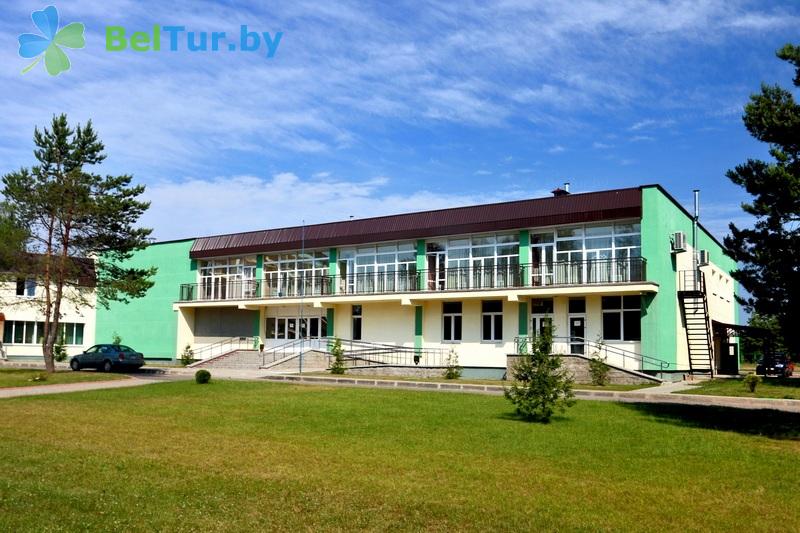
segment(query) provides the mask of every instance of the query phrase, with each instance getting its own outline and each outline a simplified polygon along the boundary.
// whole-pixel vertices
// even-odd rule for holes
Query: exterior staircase
[[[690,370],[691,374],[700,373],[714,374],[714,364],[713,343],[705,284],[705,277],[703,271],[680,271],[678,296],[683,323],[686,332]]]

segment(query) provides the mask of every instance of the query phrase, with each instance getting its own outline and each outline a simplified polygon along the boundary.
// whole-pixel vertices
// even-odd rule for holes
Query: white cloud
[[[643,135],[636,135],[629,138],[630,142],[651,142],[655,140],[655,138],[651,136]]]
[[[548,153],[553,154],[558,154],[564,152],[566,149],[561,145],[554,145],[547,150]]]
[[[605,143],[595,141],[594,143],[593,141],[592,147],[595,149],[603,150],[613,148],[613,145]]]
[[[543,196],[548,194],[546,188],[513,188],[491,193],[483,191],[456,193],[447,193],[424,190],[394,193],[387,190],[391,180],[382,176],[362,181],[304,179],[291,172],[280,172],[268,178],[253,176],[218,177],[211,180],[190,178],[180,181],[166,181],[155,183],[147,188],[145,197],[153,203],[142,219],[143,226],[155,228],[155,238],[162,240],[300,225],[304,219],[307,224],[347,219],[351,215],[357,218]]]
[[[639,121],[630,126],[629,131],[638,131],[644,129],[649,129],[664,128],[672,126],[676,124],[676,121],[673,119],[662,119],[658,120],[654,119],[646,119]]]
[[[474,172],[474,175],[481,176],[488,176],[494,174],[490,171],[481,169]]]

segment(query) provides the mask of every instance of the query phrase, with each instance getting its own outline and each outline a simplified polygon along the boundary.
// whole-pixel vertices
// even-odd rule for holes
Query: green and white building
[[[552,197],[156,243],[136,254],[131,263],[141,267],[156,266],[155,286],[142,299],[97,310],[95,342],[109,342],[115,333],[150,358],[176,358],[188,344],[199,358],[216,357],[227,351],[264,347],[266,354],[285,354],[315,341],[322,352],[336,336],[356,353],[382,354],[363,359],[387,365],[441,366],[443,355],[455,348],[461,365],[472,375],[497,375],[505,371],[507,355],[516,353],[519,343],[552,323],[556,350],[566,353],[605,355],[612,364],[646,372],[730,371],[737,363],[737,345],[727,326],[737,323],[736,284],[729,274],[736,264],[723,253],[723,246],[701,225],[693,242],[693,217],[659,185],[577,194],[558,189]],[[410,357],[388,358],[389,346]],[[700,268],[693,268],[696,250]]]

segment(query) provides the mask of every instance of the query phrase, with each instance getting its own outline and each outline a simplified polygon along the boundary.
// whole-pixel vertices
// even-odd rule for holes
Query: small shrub
[[[211,377],[211,373],[207,370],[203,369],[199,369],[195,374],[195,380],[197,384],[206,384],[210,381]]]
[[[610,368],[606,363],[606,358],[600,358],[598,355],[589,359],[589,371],[592,385],[601,386],[606,386],[610,380],[609,376]]]
[[[444,370],[443,377],[446,379],[459,379],[462,375],[463,371],[462,367],[458,365],[458,356],[456,350],[452,347],[449,353],[446,364],[446,369]]]
[[[338,337],[335,340],[330,352],[334,358],[330,370],[331,374],[341,375],[346,373],[346,367],[344,361],[344,352],[341,341]]]
[[[65,347],[65,338],[62,333],[57,343],[53,346],[53,357],[56,362],[65,362],[68,356],[67,351]]]
[[[188,343],[180,355],[180,362],[182,366],[187,366],[194,361],[194,352]]]
[[[114,332],[112,336],[112,344],[115,345],[121,345],[122,341],[122,339],[120,335],[116,332]]]
[[[552,333],[549,329],[530,340],[531,347],[529,355],[522,354],[519,361],[510,369],[515,383],[504,391],[504,396],[514,404],[517,414],[527,420],[548,423],[556,411],[562,412],[575,403],[574,394],[572,390],[573,380],[568,370],[562,366],[560,356],[552,353]]]
[[[755,393],[757,387],[762,381],[761,377],[753,373],[749,373],[744,379],[744,383],[751,393]]]

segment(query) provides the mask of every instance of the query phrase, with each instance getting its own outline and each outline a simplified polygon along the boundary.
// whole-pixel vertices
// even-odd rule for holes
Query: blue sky
[[[702,190],[703,221],[720,237],[730,220],[747,223],[738,204],[747,197],[724,176],[726,170],[750,157],[766,157],[766,148],[749,138],[740,121],[743,106],[762,81],[790,86],[792,70],[773,55],[786,42],[800,43],[800,5],[796,2],[698,0],[529,2],[245,2],[82,0],[57,2],[62,23],[85,22],[87,48],[67,51],[73,68],[54,79],[40,67],[20,75],[30,61],[17,56],[17,35],[35,31],[29,15],[49,3],[23,1],[4,3],[0,20],[0,173],[32,164],[32,127],[46,124],[54,113],[66,112],[73,123],[92,119],[108,150],[105,173],[129,173],[146,186],[152,205],[143,222],[155,228],[156,238],[168,239],[467,204],[540,196],[567,180],[577,192],[659,182],[688,206],[695,186]],[[237,34],[242,23],[257,31],[284,32],[276,54],[271,60],[256,52],[167,52],[105,52],[104,27],[118,24],[132,31],[151,29],[153,25],[184,25],[189,30]]]

